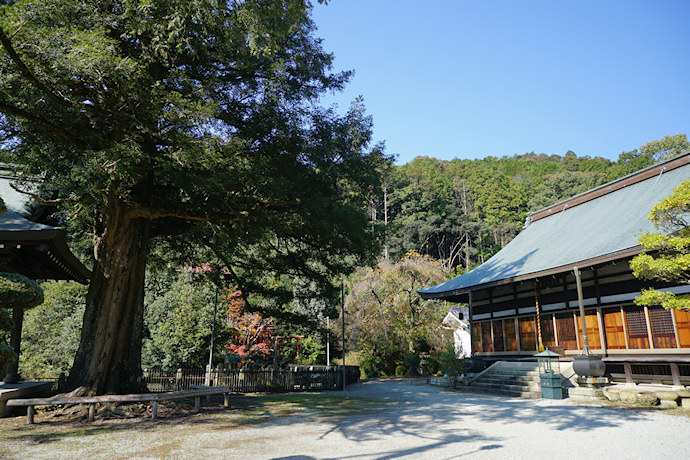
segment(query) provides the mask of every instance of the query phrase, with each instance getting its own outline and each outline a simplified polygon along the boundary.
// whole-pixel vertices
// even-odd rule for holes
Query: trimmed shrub
[[[22,275],[15,273],[0,272],[0,307],[9,309],[16,308],[28,309],[41,304],[44,301],[43,292],[38,283]]]

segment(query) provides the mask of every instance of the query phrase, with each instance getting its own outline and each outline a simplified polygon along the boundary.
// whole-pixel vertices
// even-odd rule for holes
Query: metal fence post
[[[177,369],[176,378],[176,386],[175,384],[176,389],[180,389],[182,385],[183,373],[182,369],[180,368]]]

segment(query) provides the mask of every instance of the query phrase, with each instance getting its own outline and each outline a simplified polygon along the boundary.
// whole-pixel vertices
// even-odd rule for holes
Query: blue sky
[[[690,130],[690,0],[598,1],[330,0],[328,5],[315,4],[313,16],[325,49],[335,55],[335,70],[355,70],[355,74],[345,92],[322,102],[326,104],[337,103],[342,113],[358,95],[363,96],[368,114],[373,115],[375,139],[386,143],[388,153],[398,154],[398,165],[423,155],[444,159],[497,157],[530,152],[563,155],[570,149],[580,156],[599,156],[616,160],[621,152],[635,149],[649,141]]]

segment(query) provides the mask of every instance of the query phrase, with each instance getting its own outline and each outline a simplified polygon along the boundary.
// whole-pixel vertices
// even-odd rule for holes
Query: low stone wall
[[[603,393],[606,398],[611,401],[620,401],[624,403],[635,403],[647,406],[659,406],[663,408],[678,408],[679,406],[686,410],[690,411],[690,389],[685,388],[679,389],[666,389],[660,390],[646,389],[635,387],[610,386],[603,388]]]

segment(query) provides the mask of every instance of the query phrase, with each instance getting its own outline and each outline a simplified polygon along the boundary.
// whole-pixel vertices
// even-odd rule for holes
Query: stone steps
[[[468,385],[456,387],[460,391],[487,394],[491,394],[508,396],[520,398],[535,399],[541,397],[540,381],[536,363],[518,363],[500,362],[495,364],[490,368],[473,380]]]
[[[482,377],[482,381],[501,381],[522,382],[526,382],[528,383],[540,380],[539,379],[539,375],[526,375],[504,374],[488,374]]]
[[[537,399],[541,397],[540,391],[534,391],[530,389],[518,388],[520,389],[514,389],[495,387],[490,387],[469,385],[467,386],[456,386],[456,390],[461,392],[485,394],[505,396],[528,399]]]

